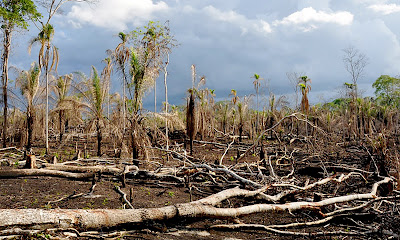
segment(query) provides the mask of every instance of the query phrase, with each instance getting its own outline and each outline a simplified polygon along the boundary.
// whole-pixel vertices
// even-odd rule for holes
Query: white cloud
[[[391,14],[394,13],[400,12],[400,5],[394,4],[375,4],[370,6],[367,8],[371,9],[376,12],[381,13],[385,15]]]
[[[254,30],[260,33],[271,33],[272,29],[269,23],[263,20],[257,19],[249,19],[242,15],[234,11],[222,11],[210,5],[202,9],[209,15],[209,16],[219,21],[226,22],[233,24],[237,26],[241,29],[242,29],[242,33],[247,33],[248,31],[252,31]]]
[[[150,20],[150,19],[154,13],[168,10],[168,5],[162,1],[155,3],[151,0],[128,0],[130,1],[122,0],[101,0],[94,6],[79,4],[74,5],[68,15],[72,24],[76,27],[82,26],[82,24],[90,24],[101,27],[117,30],[126,30],[130,24],[136,25],[140,24],[144,21]]]
[[[309,31],[313,29],[317,28],[316,23],[332,23],[340,25],[350,25],[353,21],[353,16],[350,12],[342,11],[338,12],[330,13],[323,11],[316,11],[313,7],[305,8],[286,17],[281,20],[274,21],[274,26],[281,25],[298,25],[303,26],[300,28],[305,31]],[[304,25],[309,25],[305,28]]]

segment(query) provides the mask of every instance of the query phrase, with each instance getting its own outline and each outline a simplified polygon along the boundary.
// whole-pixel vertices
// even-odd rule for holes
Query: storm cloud
[[[167,0],[163,1],[145,0],[99,0],[98,4],[70,3],[64,7],[64,15],[58,15],[53,20],[56,32],[54,43],[60,50],[60,74],[76,71],[83,71],[89,73],[91,64],[102,69],[101,60],[105,58],[107,49],[114,49],[118,43],[117,32],[122,31],[130,31],[145,24],[150,20],[164,22],[169,20],[171,30],[180,45],[171,52],[168,83],[170,94],[170,101],[174,104],[182,104],[186,91],[191,85],[191,65],[196,64],[198,74],[206,76],[208,88],[216,90],[217,100],[229,99],[230,89],[236,89],[241,96],[254,93],[251,77],[257,72],[262,78],[269,80],[269,89],[277,95],[291,95],[295,91],[286,76],[286,72],[302,72],[312,79],[312,88],[310,95],[313,103],[320,101],[321,96],[327,101],[337,97],[336,90],[350,80],[342,62],[343,48],[354,46],[368,57],[369,63],[359,85],[366,95],[373,93],[371,85],[382,74],[397,75],[400,64],[400,47],[399,42],[400,28],[397,23],[400,19],[400,7],[395,1],[375,0],[340,0],[336,1],[322,0],[273,0],[269,1],[259,0],[250,1],[238,0],[223,1],[219,0]],[[27,67],[35,58],[35,51],[27,58],[25,48],[21,47],[15,50],[15,54],[12,59],[16,65]],[[33,28],[19,40],[19,46],[25,46],[23,42],[37,34],[37,30]],[[117,74],[113,76],[113,91],[119,91],[121,84]],[[145,101],[151,105],[153,100],[149,96]],[[164,94],[160,91],[160,104]],[[158,90],[163,86],[160,80]]]

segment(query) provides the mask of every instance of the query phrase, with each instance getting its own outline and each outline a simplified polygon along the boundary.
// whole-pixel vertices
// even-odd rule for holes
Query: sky
[[[115,49],[119,41],[118,32],[123,31],[128,32],[145,25],[149,20],[164,22],[169,21],[171,32],[179,44],[171,53],[168,69],[168,92],[170,104],[183,105],[187,90],[191,85],[191,64],[196,65],[197,75],[206,77],[206,87],[215,90],[216,100],[228,100],[231,89],[236,89],[239,96],[255,94],[252,77],[256,72],[264,80],[266,87],[261,91],[266,97],[270,91],[278,96],[285,95],[288,101],[293,104],[294,87],[286,76],[288,72],[302,73],[310,78],[312,88],[309,94],[312,103],[331,101],[338,96],[345,82],[352,82],[343,62],[343,49],[353,46],[368,57],[368,63],[358,85],[365,95],[373,95],[372,83],[382,74],[394,76],[399,75],[400,57],[400,46],[399,42],[400,30],[400,1],[396,0],[162,0],[98,0],[96,4],[69,2],[64,5],[62,14],[56,15],[52,20],[55,30],[54,45],[59,48],[60,60],[58,72],[60,75],[78,71],[84,72],[89,75],[92,64],[100,71],[105,65],[101,62],[106,56],[106,49]],[[36,60],[38,49],[33,49],[31,55],[27,55],[27,44],[39,31],[31,26],[30,31],[17,35],[10,63],[20,68],[29,68],[31,62]],[[157,95],[160,108],[164,97],[163,79],[158,78]],[[120,75],[114,74],[112,82],[112,91],[121,91]],[[150,92],[144,101],[144,107],[151,108],[154,104],[154,96]],[[261,106],[268,102],[264,99]]]

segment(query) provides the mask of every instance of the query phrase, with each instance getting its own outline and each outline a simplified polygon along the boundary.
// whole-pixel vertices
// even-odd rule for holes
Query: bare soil
[[[81,181],[51,177],[26,177],[0,180],[0,208],[5,209],[41,208],[46,209],[54,208],[73,209],[98,209],[103,208],[120,209],[125,207],[118,193],[114,190],[115,186],[121,186],[121,179],[111,176],[103,176],[96,184],[93,194],[74,198],[67,198],[76,194],[89,192],[92,185],[91,181]],[[232,223],[229,219],[174,219],[166,222],[149,222],[144,224],[123,226],[122,229],[130,231],[122,237],[126,239],[254,239],[298,239],[301,237],[279,235],[259,230],[233,231],[217,231],[209,229],[211,225]],[[292,159],[300,159],[295,165],[295,177],[299,183],[312,182],[323,176],[324,172],[334,173],[346,172],[345,168],[336,167],[341,164],[368,171],[370,167],[370,156],[359,146],[349,146],[337,148],[335,152],[327,148],[326,154],[322,157],[315,149],[307,148],[302,142],[287,147],[278,142],[270,141],[266,147],[268,155],[284,155],[286,148],[286,156],[293,152]],[[196,200],[228,188],[230,186],[221,187],[205,185],[202,191],[194,191],[191,199],[188,188],[183,184],[156,180],[135,178],[127,180],[125,188],[120,187],[127,195],[132,204],[136,208],[153,208]],[[241,222],[267,225],[311,221],[318,219],[318,214],[310,211],[256,214],[240,218]],[[375,212],[355,220],[362,224],[371,224],[400,235],[400,222],[398,206],[400,200],[395,200],[393,205],[388,204],[389,211],[380,213]],[[195,142],[194,161],[212,164],[220,159],[225,149],[224,147],[203,143]],[[369,192],[372,184],[372,178],[371,183],[367,181],[362,182],[350,181],[340,186],[329,184],[314,191],[330,193],[334,192],[338,195],[345,195],[351,192]],[[74,155],[76,146],[82,150],[83,141],[72,138],[59,149],[57,141],[53,141],[51,151],[52,155],[56,154],[63,161],[69,161]],[[350,219],[342,218],[322,226],[303,229],[299,231],[312,232],[346,231],[354,226]],[[238,145],[228,152],[222,164],[229,166],[235,165],[238,149],[244,148],[253,142],[246,140],[242,145]],[[154,161],[167,166],[178,166],[183,164],[170,158],[168,162],[164,153],[154,150]],[[120,159],[112,159],[114,147],[114,143],[105,141],[103,148],[108,162],[119,163]],[[241,206],[258,201],[238,199],[224,202],[227,206]],[[43,155],[43,146],[40,142],[33,148],[39,159],[48,160],[52,157]],[[259,161],[257,151],[239,161],[250,164]],[[95,138],[85,142],[90,156],[95,156]],[[140,169],[154,170],[159,166],[150,162],[143,162],[139,164]],[[290,166],[276,167],[276,174],[282,176],[290,173]],[[287,201],[301,200],[314,197],[312,193],[305,193],[298,196],[293,196]],[[340,236],[336,237],[326,236],[318,239],[365,239],[365,236],[355,237],[348,237]],[[3,169],[10,168],[20,168],[17,158],[11,166],[2,166]],[[385,236],[378,233],[367,238],[380,238]],[[104,234],[116,231],[116,229],[103,229]],[[60,233],[60,239],[69,237]],[[294,153],[294,148],[303,149]],[[226,145],[230,142],[218,140]],[[321,168],[310,168],[317,165]],[[216,139],[208,139],[210,143]],[[249,178],[257,179],[256,175]],[[176,144],[183,144],[177,140]],[[102,238],[100,233],[97,238]],[[331,166],[335,163],[336,168]],[[67,199],[56,202],[63,198]]]

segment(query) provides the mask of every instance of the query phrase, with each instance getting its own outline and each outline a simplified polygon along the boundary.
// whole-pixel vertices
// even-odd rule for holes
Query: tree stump
[[[53,156],[50,161],[51,164],[57,164],[58,161],[56,156]]]
[[[35,169],[37,168],[36,159],[35,155],[31,154],[27,154],[26,159],[26,163],[24,167],[24,168],[29,169]]]

